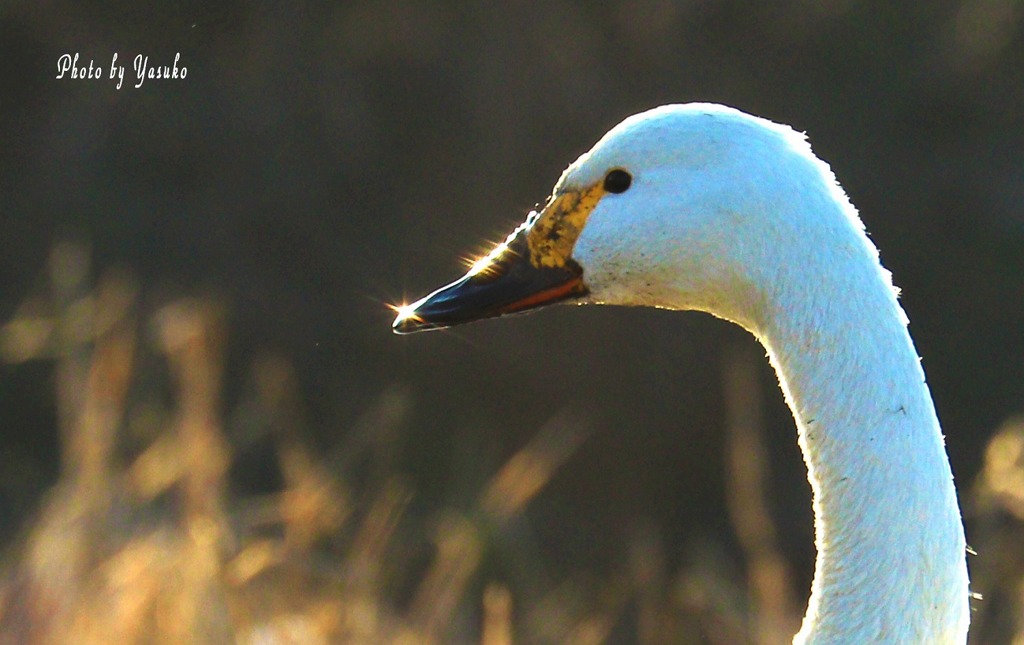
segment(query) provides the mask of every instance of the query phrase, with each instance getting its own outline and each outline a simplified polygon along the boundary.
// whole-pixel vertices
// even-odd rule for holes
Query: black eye
[[[617,194],[625,192],[630,186],[632,181],[632,177],[627,171],[620,169],[613,169],[606,175],[603,186],[604,190],[608,192]]]

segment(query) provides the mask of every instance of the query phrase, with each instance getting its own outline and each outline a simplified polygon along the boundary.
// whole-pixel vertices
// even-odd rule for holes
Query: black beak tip
[[[437,290],[416,302],[397,308],[397,315],[392,325],[392,329],[396,334],[403,335],[426,331],[444,329],[453,325],[485,317],[471,295],[475,293],[470,280],[470,276],[466,276]]]
[[[392,325],[392,329],[395,334],[406,335],[419,332],[443,329],[453,324],[452,314],[451,291],[450,287],[445,287],[414,303],[397,308],[396,317]]]
[[[524,261],[490,273],[472,272],[413,303],[396,308],[397,315],[392,325],[393,332],[401,335],[447,328],[484,319],[522,312],[578,296],[586,292],[582,284],[581,273],[578,267],[538,269]]]
[[[413,332],[412,326],[407,319],[401,316],[397,316],[392,325],[392,329],[393,333],[400,335],[408,334]]]
[[[425,322],[418,318],[410,312],[400,312],[392,324],[392,329],[395,334],[402,335],[406,335],[422,331],[433,329],[440,328]]]

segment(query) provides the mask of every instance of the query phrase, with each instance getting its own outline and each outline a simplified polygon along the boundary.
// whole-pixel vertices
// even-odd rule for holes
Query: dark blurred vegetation
[[[900,287],[948,441],[974,548],[975,643],[1006,643],[1021,623],[1022,445],[1019,415],[1024,407],[1024,5],[1018,0],[966,0],[913,3],[802,1],[763,4],[663,1],[477,5],[435,2],[153,3],[8,0],[0,5],[0,321],[6,322],[0,378],[0,534],[10,553],[2,602],[8,633],[41,640],[47,615],[94,643],[109,641],[116,622],[142,631],[175,624],[195,638],[316,642],[285,631],[316,628],[326,638],[500,642],[512,630],[518,642],[774,642],[801,612],[813,561],[809,492],[789,415],[751,338],[705,315],[567,307],[442,334],[393,338],[387,304],[420,295],[462,271],[460,260],[499,238],[547,193],[563,167],[624,116],[659,103],[701,100],[726,103],[803,129],[849,191]],[[127,66],[138,52],[167,65],[178,51],[188,78],[115,88],[110,80],[55,80],[57,58],[74,52],[108,70],[113,53]],[[221,622],[205,624],[191,606],[212,609]]]

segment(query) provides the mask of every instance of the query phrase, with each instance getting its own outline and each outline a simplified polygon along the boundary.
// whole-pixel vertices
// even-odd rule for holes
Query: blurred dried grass
[[[721,545],[701,541],[686,548],[682,570],[670,575],[663,539],[652,526],[634,527],[623,564],[599,584],[583,573],[557,583],[532,582],[530,589],[488,576],[486,562],[497,550],[514,567],[530,570],[536,554],[494,537],[512,526],[521,531],[525,508],[587,437],[587,424],[567,414],[558,415],[494,474],[466,509],[451,505],[425,513],[409,512],[417,493],[401,474],[396,454],[411,401],[398,387],[381,394],[333,451],[321,454],[306,441],[299,383],[287,359],[272,354],[255,358],[251,367],[251,388],[226,422],[221,384],[227,323],[224,309],[210,300],[185,299],[143,312],[136,283],[124,272],[108,271],[93,286],[86,248],[62,243],[52,250],[44,292],[29,298],[0,332],[0,355],[6,363],[54,360],[62,452],[62,473],[6,562],[0,589],[0,643],[397,643],[637,643],[648,645],[679,643],[784,643],[797,628],[802,611],[765,497],[769,478],[754,365],[759,358],[739,352],[726,357],[723,372],[728,407],[726,464],[730,518],[746,558],[746,574],[731,566]],[[1024,644],[1024,557],[1024,422],[1009,422],[993,440],[972,500],[975,540],[1001,557],[974,568],[975,585],[987,594],[976,615],[976,642]],[[281,488],[269,494],[232,494],[227,477],[238,450],[267,439],[273,442]],[[172,394],[162,393],[145,371],[165,370]],[[428,562],[417,561],[418,544],[430,542]]]
[[[973,590],[981,596],[974,604],[971,636],[974,643],[1007,643],[1013,645],[1024,645],[1024,417],[1015,417],[1007,421],[998,429],[986,448],[984,464],[965,503],[967,517],[970,529],[968,535],[976,553],[969,559]]]
[[[496,645],[518,642],[602,643],[634,592],[627,583],[601,596],[598,606],[559,603],[564,586],[538,599],[520,598],[504,582],[479,578],[491,535],[520,518],[525,508],[586,437],[582,423],[558,415],[492,477],[467,510],[447,506],[425,516],[407,513],[416,493],[397,469],[395,455],[409,404],[408,394],[396,388],[382,394],[348,433],[337,450],[322,456],[305,441],[299,385],[288,361],[276,355],[258,356],[251,365],[251,389],[228,422],[222,417],[221,378],[226,328],[225,311],[210,300],[184,299],[164,305],[148,315],[140,310],[137,285],[123,272],[108,271],[93,286],[87,249],[67,243],[53,248],[42,292],[29,298],[0,330],[0,353],[7,364],[49,359],[55,364],[63,465],[60,476],[8,561],[0,594],[0,643],[431,643],[476,641]],[[230,495],[228,481],[234,451],[270,437],[276,451],[282,489],[266,495]],[[426,539],[432,547],[428,564],[416,563],[417,545]],[[140,371],[164,371],[171,395],[160,391],[159,380]]]

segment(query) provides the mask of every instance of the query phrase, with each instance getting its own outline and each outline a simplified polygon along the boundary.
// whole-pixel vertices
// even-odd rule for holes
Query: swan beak
[[[527,236],[538,216],[534,213],[530,218],[487,256],[476,263],[465,276],[413,303],[396,308],[397,316],[393,324],[393,332],[400,334],[439,329],[484,319],[527,311],[585,295],[587,290],[583,282],[583,272],[580,266],[571,259],[559,266],[546,266],[540,262],[531,262],[530,251]]]

